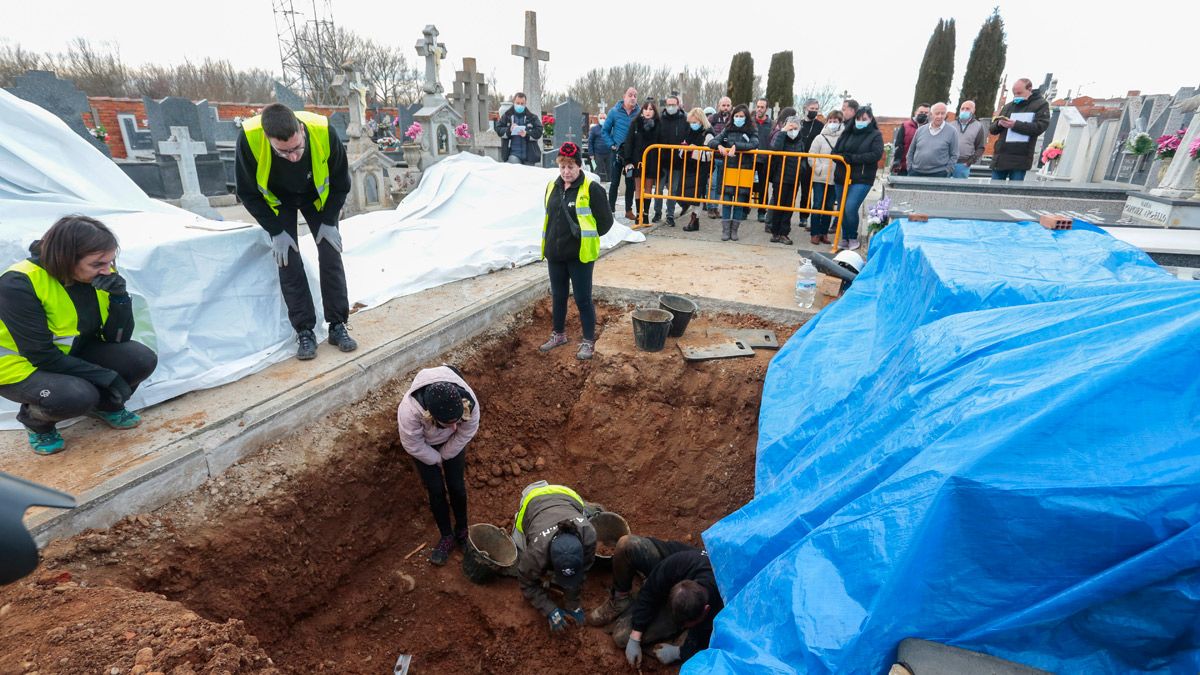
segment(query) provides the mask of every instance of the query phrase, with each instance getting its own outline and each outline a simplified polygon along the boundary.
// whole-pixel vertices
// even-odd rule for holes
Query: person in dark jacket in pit
[[[595,312],[591,297],[593,267],[600,250],[600,237],[608,233],[613,223],[613,215],[604,188],[598,183],[593,182],[582,172],[580,147],[567,141],[560,148],[556,160],[561,176],[547,186],[545,196],[546,213],[543,226],[542,255],[547,261],[552,297],[552,336],[538,349],[547,352],[568,342],[565,330],[568,294],[572,290],[579,313],[583,336],[577,354],[578,360],[592,359],[595,342]]]
[[[841,156],[850,166],[850,185],[847,192],[839,247],[854,250],[858,249],[859,210],[875,181],[878,163],[883,155],[883,139],[870,106],[864,106],[857,111],[855,121],[838,139],[832,154]],[[843,182],[846,169],[840,162],[835,162],[835,186]]]

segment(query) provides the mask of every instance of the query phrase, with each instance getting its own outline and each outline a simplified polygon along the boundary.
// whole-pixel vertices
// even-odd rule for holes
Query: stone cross
[[[435,25],[427,25],[423,30],[423,38],[417,42],[415,47],[418,54],[425,58],[425,81],[422,89],[427,94],[438,94],[443,93],[444,89],[439,80],[439,74],[440,62],[448,53],[444,44],[436,41],[439,33]]]
[[[352,139],[363,137],[366,124],[366,94],[369,88],[362,83],[358,72],[355,68],[353,63],[348,61],[341,66],[342,72],[334,78],[332,89],[335,94],[346,101],[349,111],[347,127],[347,136]]]
[[[180,202],[182,208],[207,218],[220,219],[216,211],[211,207],[207,198],[201,192],[195,158],[208,153],[207,145],[202,141],[192,141],[188,126],[172,126],[170,140],[159,142],[159,153],[165,155],[174,156],[178,164],[183,193]]]
[[[542,111],[540,73],[538,61],[549,61],[550,56],[549,52],[538,49],[537,39],[536,12],[532,11],[525,11],[525,45],[512,45],[512,55],[524,58],[523,88],[527,98],[527,105],[528,109],[540,115]]]
[[[480,133],[488,128],[488,112],[487,107],[488,101],[486,80],[483,74],[478,72],[475,58],[463,58],[463,70],[456,72],[456,78],[454,84],[454,92],[451,97],[457,109],[469,126],[473,134]]]

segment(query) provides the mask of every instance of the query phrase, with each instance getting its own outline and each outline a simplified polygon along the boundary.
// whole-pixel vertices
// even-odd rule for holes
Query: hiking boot
[[[699,221],[698,217],[696,213],[691,213],[689,222],[681,229],[684,231],[699,231]]]
[[[117,411],[105,411],[94,409],[88,412],[87,415],[101,421],[114,429],[131,429],[139,426],[141,420],[140,416],[123,407]]]
[[[454,536],[455,544],[465,551],[467,550],[469,533],[467,528],[463,527],[456,530]]]
[[[625,213],[625,218],[632,222],[637,220],[637,217],[631,209],[627,209]]]
[[[590,611],[587,616],[587,625],[592,626],[606,626],[614,621],[629,608],[632,603],[632,594],[625,594],[618,598],[616,593],[610,593],[610,596],[606,602]]]
[[[567,344],[568,340],[565,333],[552,332],[552,333],[549,339],[539,347],[539,351],[543,352],[547,352],[559,346]]]
[[[594,340],[588,340],[581,340],[577,353],[577,359],[582,360],[589,360],[593,357],[594,351]]]
[[[730,234],[729,238],[734,241],[738,241],[738,230],[742,221],[732,221],[730,225]]]
[[[357,343],[348,333],[348,329],[346,323],[337,323],[329,325],[329,344],[337,346],[343,352],[350,352],[357,349]]]
[[[731,222],[727,220],[722,220],[722,232],[721,241],[729,241],[731,237]]]
[[[38,432],[27,428],[28,440],[32,449],[36,454],[43,455],[51,455],[59,452],[63,450],[65,446],[65,442],[58,430],[54,429],[48,432]]]
[[[789,237],[785,235],[780,235],[777,240],[777,242],[786,245],[793,245],[793,241]]]
[[[297,334],[298,347],[296,356],[298,360],[312,360],[316,357],[317,342],[313,331],[309,329],[301,331]]]
[[[438,544],[436,545],[429,558],[429,562],[436,566],[441,566],[445,565],[455,544],[455,538],[452,534],[440,538]]]

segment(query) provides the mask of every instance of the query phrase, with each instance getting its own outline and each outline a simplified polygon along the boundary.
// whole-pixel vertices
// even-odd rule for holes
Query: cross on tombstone
[[[178,164],[183,192],[180,202],[182,208],[207,218],[220,219],[216,211],[212,209],[207,198],[201,192],[195,158],[208,153],[207,145],[202,141],[192,141],[188,126],[172,126],[170,140],[158,142],[160,155],[174,156]]]
[[[566,101],[554,107],[555,119],[555,125],[554,142],[555,146],[560,146],[565,142],[571,142],[581,146],[583,137],[587,130],[582,128],[582,120],[583,112],[582,105],[569,96]]]
[[[844,89],[841,95],[843,101],[849,100],[851,97],[849,91]]]
[[[366,124],[366,94],[369,88],[362,83],[357,70],[352,62],[342,63],[340,74],[335,77],[332,88],[335,94],[346,101],[349,111],[346,131],[348,138],[355,139],[363,137]]]
[[[456,72],[456,78],[454,84],[454,92],[451,98],[459,112],[470,127],[474,135],[480,133],[488,128],[488,116],[487,107],[488,101],[486,80],[483,74],[478,72],[475,58],[463,58],[463,70]]]
[[[538,114],[542,114],[541,90],[539,61],[549,61],[550,56],[549,52],[538,49],[537,39],[536,12],[532,11],[525,11],[525,45],[512,45],[512,55],[524,58],[523,86],[527,99],[527,108]]]
[[[417,41],[415,47],[418,54],[425,58],[425,79],[422,89],[426,94],[438,94],[443,93],[444,89],[439,80],[439,71],[441,59],[445,58],[447,51],[443,43],[437,42],[438,30],[434,25],[427,25],[423,30],[423,38]]]

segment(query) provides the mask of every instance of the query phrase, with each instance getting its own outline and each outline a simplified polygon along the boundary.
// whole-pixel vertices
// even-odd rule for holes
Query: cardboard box
[[[1052,230],[1071,230],[1073,219],[1069,216],[1058,214],[1044,214],[1039,217],[1040,224],[1047,229]]]

